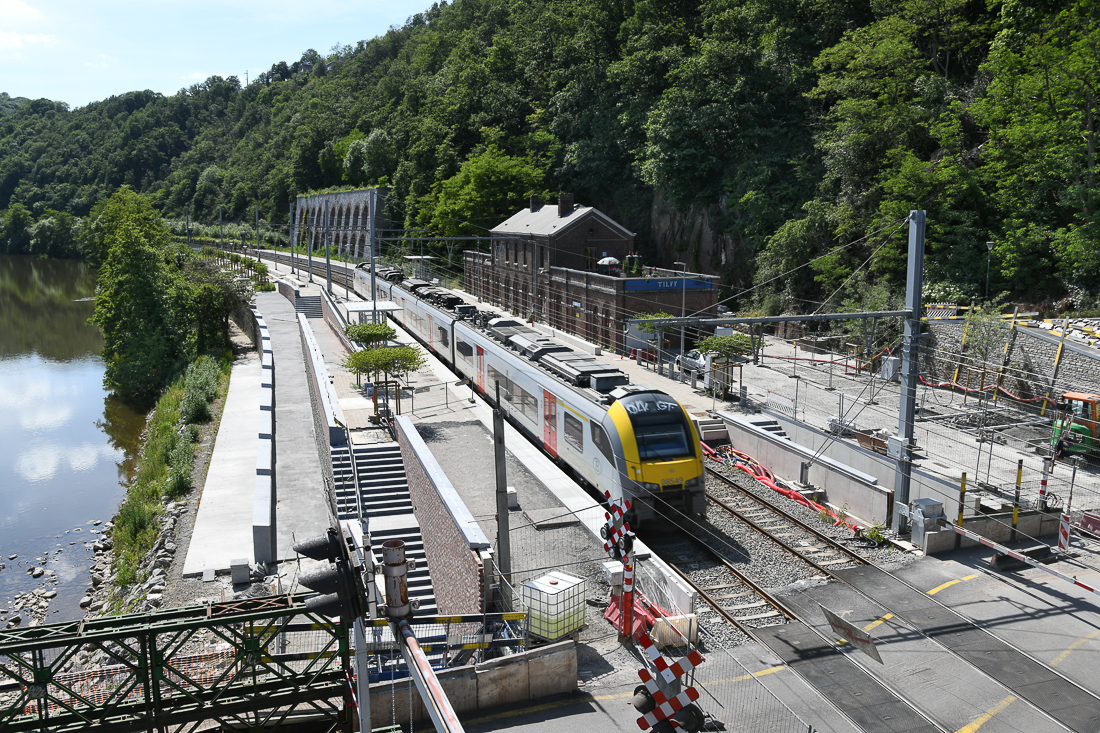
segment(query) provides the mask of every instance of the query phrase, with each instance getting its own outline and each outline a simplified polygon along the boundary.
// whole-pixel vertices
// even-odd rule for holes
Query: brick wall
[[[488,542],[408,418],[400,415],[396,421],[396,433],[401,450],[415,515],[423,537],[426,556],[440,615],[478,613],[486,610],[491,563],[487,557]]]

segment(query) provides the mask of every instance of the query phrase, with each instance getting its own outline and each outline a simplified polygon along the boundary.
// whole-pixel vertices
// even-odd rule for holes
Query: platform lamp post
[[[681,318],[686,317],[686,263],[677,261],[672,264],[682,266],[682,299]],[[680,369],[680,373],[682,376],[684,365],[685,333],[686,329],[683,323],[681,323],[680,356],[681,360]]]
[[[987,303],[989,299],[990,272],[991,258],[992,251],[994,247],[994,241],[986,241],[987,251],[987,277],[985,299]]]

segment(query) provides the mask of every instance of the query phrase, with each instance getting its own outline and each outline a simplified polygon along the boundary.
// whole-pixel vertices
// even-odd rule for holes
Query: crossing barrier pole
[[[959,504],[957,520],[957,526],[962,528],[963,524],[964,508],[965,504],[966,484],[967,474],[964,472],[962,473],[959,496]],[[962,536],[961,534],[956,534],[955,541],[955,550],[960,549]]]
[[[1023,463],[1023,459],[1019,459],[1018,463],[1015,490],[1013,506],[1013,513],[1011,537],[1011,541],[1015,541],[1016,538],[1019,510],[1022,473]]]

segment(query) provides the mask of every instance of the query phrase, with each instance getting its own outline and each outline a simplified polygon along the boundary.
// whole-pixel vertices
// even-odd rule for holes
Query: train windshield
[[[692,434],[683,411],[679,404],[666,395],[650,393],[625,396],[620,402],[628,413],[635,435],[640,459],[644,461],[663,460],[695,456],[695,452],[690,439]]]

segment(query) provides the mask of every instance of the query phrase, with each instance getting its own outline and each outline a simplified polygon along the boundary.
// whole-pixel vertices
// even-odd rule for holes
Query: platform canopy
[[[365,312],[394,312],[403,310],[402,306],[400,306],[392,301],[354,301],[345,303],[348,313]]]

